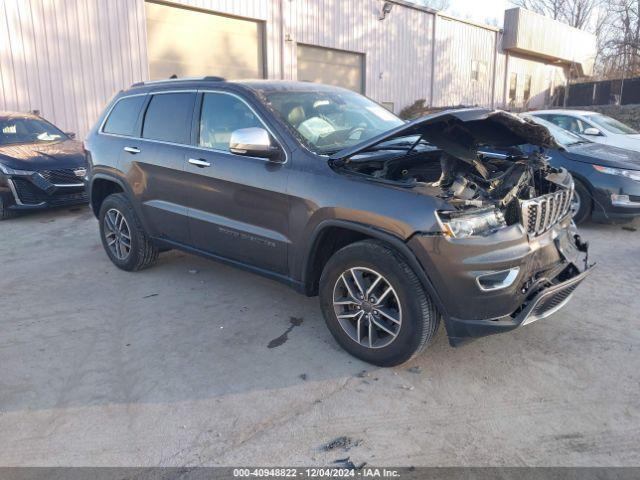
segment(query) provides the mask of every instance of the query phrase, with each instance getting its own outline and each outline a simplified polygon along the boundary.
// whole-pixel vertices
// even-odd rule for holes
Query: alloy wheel
[[[381,274],[372,269],[363,267],[354,267],[345,271],[338,277],[333,290],[333,307],[340,326],[351,339],[366,348],[381,348],[387,346],[395,340],[400,330],[402,322],[402,311],[400,302],[396,292],[389,281]]]
[[[574,190],[570,205],[571,212],[572,214],[572,218],[576,216],[580,210],[581,206],[581,199],[578,193]]]
[[[125,260],[129,255],[131,251],[131,232],[128,224],[123,214],[113,207],[107,211],[104,217],[104,233],[108,248],[118,260]]]

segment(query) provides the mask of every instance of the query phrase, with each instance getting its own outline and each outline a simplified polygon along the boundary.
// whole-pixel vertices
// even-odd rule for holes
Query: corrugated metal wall
[[[533,109],[542,107],[548,103],[552,83],[555,87],[566,84],[566,78],[564,69],[559,66],[533,61],[529,59],[513,55],[509,55],[508,64],[508,74],[517,73],[517,93],[515,103],[509,105],[508,97],[503,105],[511,108],[522,109]],[[528,101],[524,98],[525,83],[527,76],[531,76],[531,89]],[[507,98],[508,96],[508,84],[507,86]]]
[[[383,21],[378,20],[383,2],[378,0],[176,0],[164,2],[265,22],[265,70],[268,78],[297,79],[296,44],[301,43],[363,53],[366,57],[365,76],[366,94],[377,101],[393,103],[396,113],[419,98],[438,106],[463,104],[490,106],[493,98],[497,107],[503,104],[505,78],[508,74],[507,57],[498,51],[494,77],[495,43],[500,38],[495,30],[437,16],[433,41],[435,14],[403,5],[396,5]],[[68,131],[75,131],[82,139],[113,94],[135,82],[148,79],[148,70],[144,0],[1,0],[0,8],[0,110],[19,111],[39,110],[43,116]],[[536,88],[547,85],[548,65],[541,74],[537,62],[510,57],[514,69],[533,69],[535,75],[543,75],[544,79],[535,81]],[[471,80],[472,59],[483,63],[484,74],[477,80]],[[435,73],[432,86],[432,68]]]
[[[562,59],[568,62],[574,62],[579,65],[585,75],[591,75],[597,50],[597,44],[596,37],[589,33],[531,11],[519,7],[510,9],[505,12],[505,35],[504,48],[512,49],[524,54],[533,54]]]
[[[85,135],[108,101],[116,92],[136,82],[148,79],[148,70],[144,0],[1,0],[0,6],[0,110],[9,111],[39,110],[42,115],[65,130],[77,132],[80,138]],[[267,71],[276,79],[279,75],[279,21],[277,3],[269,0],[180,0],[172,3],[266,21],[266,45]]]
[[[494,67],[497,31],[491,29],[486,29],[470,24],[442,17],[438,17],[436,21],[435,48],[436,55],[434,87],[434,106],[475,105],[487,106],[492,104],[492,99],[494,79]],[[472,78],[472,64],[477,68],[477,75]]]
[[[293,2],[287,0],[283,3],[288,10],[286,29],[292,36],[289,48],[295,48],[295,42],[357,52],[366,54],[365,79],[365,94],[378,101],[394,103],[396,111],[419,98],[429,99],[431,76],[431,24],[434,16],[418,9],[396,6],[384,20],[379,20],[381,2],[377,0],[300,0]],[[296,79],[296,55],[287,56],[287,78]]]
[[[65,130],[77,132],[81,136],[86,133],[114,92],[147,76],[147,71],[143,3],[139,0],[3,0],[0,5],[0,110],[19,111],[39,110],[44,117],[54,122]]]

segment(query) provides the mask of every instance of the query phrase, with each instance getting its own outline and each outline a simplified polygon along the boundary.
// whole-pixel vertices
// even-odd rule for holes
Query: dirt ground
[[[570,304],[555,316],[506,334],[485,338],[457,349],[449,347],[443,327],[429,350],[409,364],[390,369],[375,368],[353,358],[339,348],[324,325],[316,298],[306,298],[273,281],[177,251],[163,254],[155,267],[135,274],[119,271],[109,262],[98,239],[97,223],[87,207],[35,214],[0,223],[0,466],[22,466],[329,465],[348,456],[355,464],[410,466],[638,465],[640,461],[640,232],[619,226],[587,225],[582,229],[600,266],[576,292]]]

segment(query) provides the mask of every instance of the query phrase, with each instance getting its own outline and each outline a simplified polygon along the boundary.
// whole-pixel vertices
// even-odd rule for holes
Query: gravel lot
[[[640,273],[640,233],[617,226],[588,225],[582,229],[600,266],[578,290],[568,307],[553,317],[506,334],[486,338],[457,349],[449,348],[442,326],[433,347],[411,363],[391,369],[378,369],[352,358],[337,346],[324,325],[316,298],[306,298],[277,283],[226,266],[178,252],[164,253],[155,268],[133,274],[117,270],[108,260],[98,239],[97,222],[87,208],[39,213],[0,223],[0,466],[275,465],[328,465],[341,457],[374,465],[509,465],[640,465]],[[322,446],[345,435],[346,445],[327,450]]]

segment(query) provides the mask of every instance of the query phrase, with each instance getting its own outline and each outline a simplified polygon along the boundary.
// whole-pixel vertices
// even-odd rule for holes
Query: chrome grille
[[[540,235],[547,231],[568,213],[571,207],[571,201],[573,193],[573,188],[566,189],[529,200],[521,201],[521,208],[523,224],[529,235],[534,236]]]

